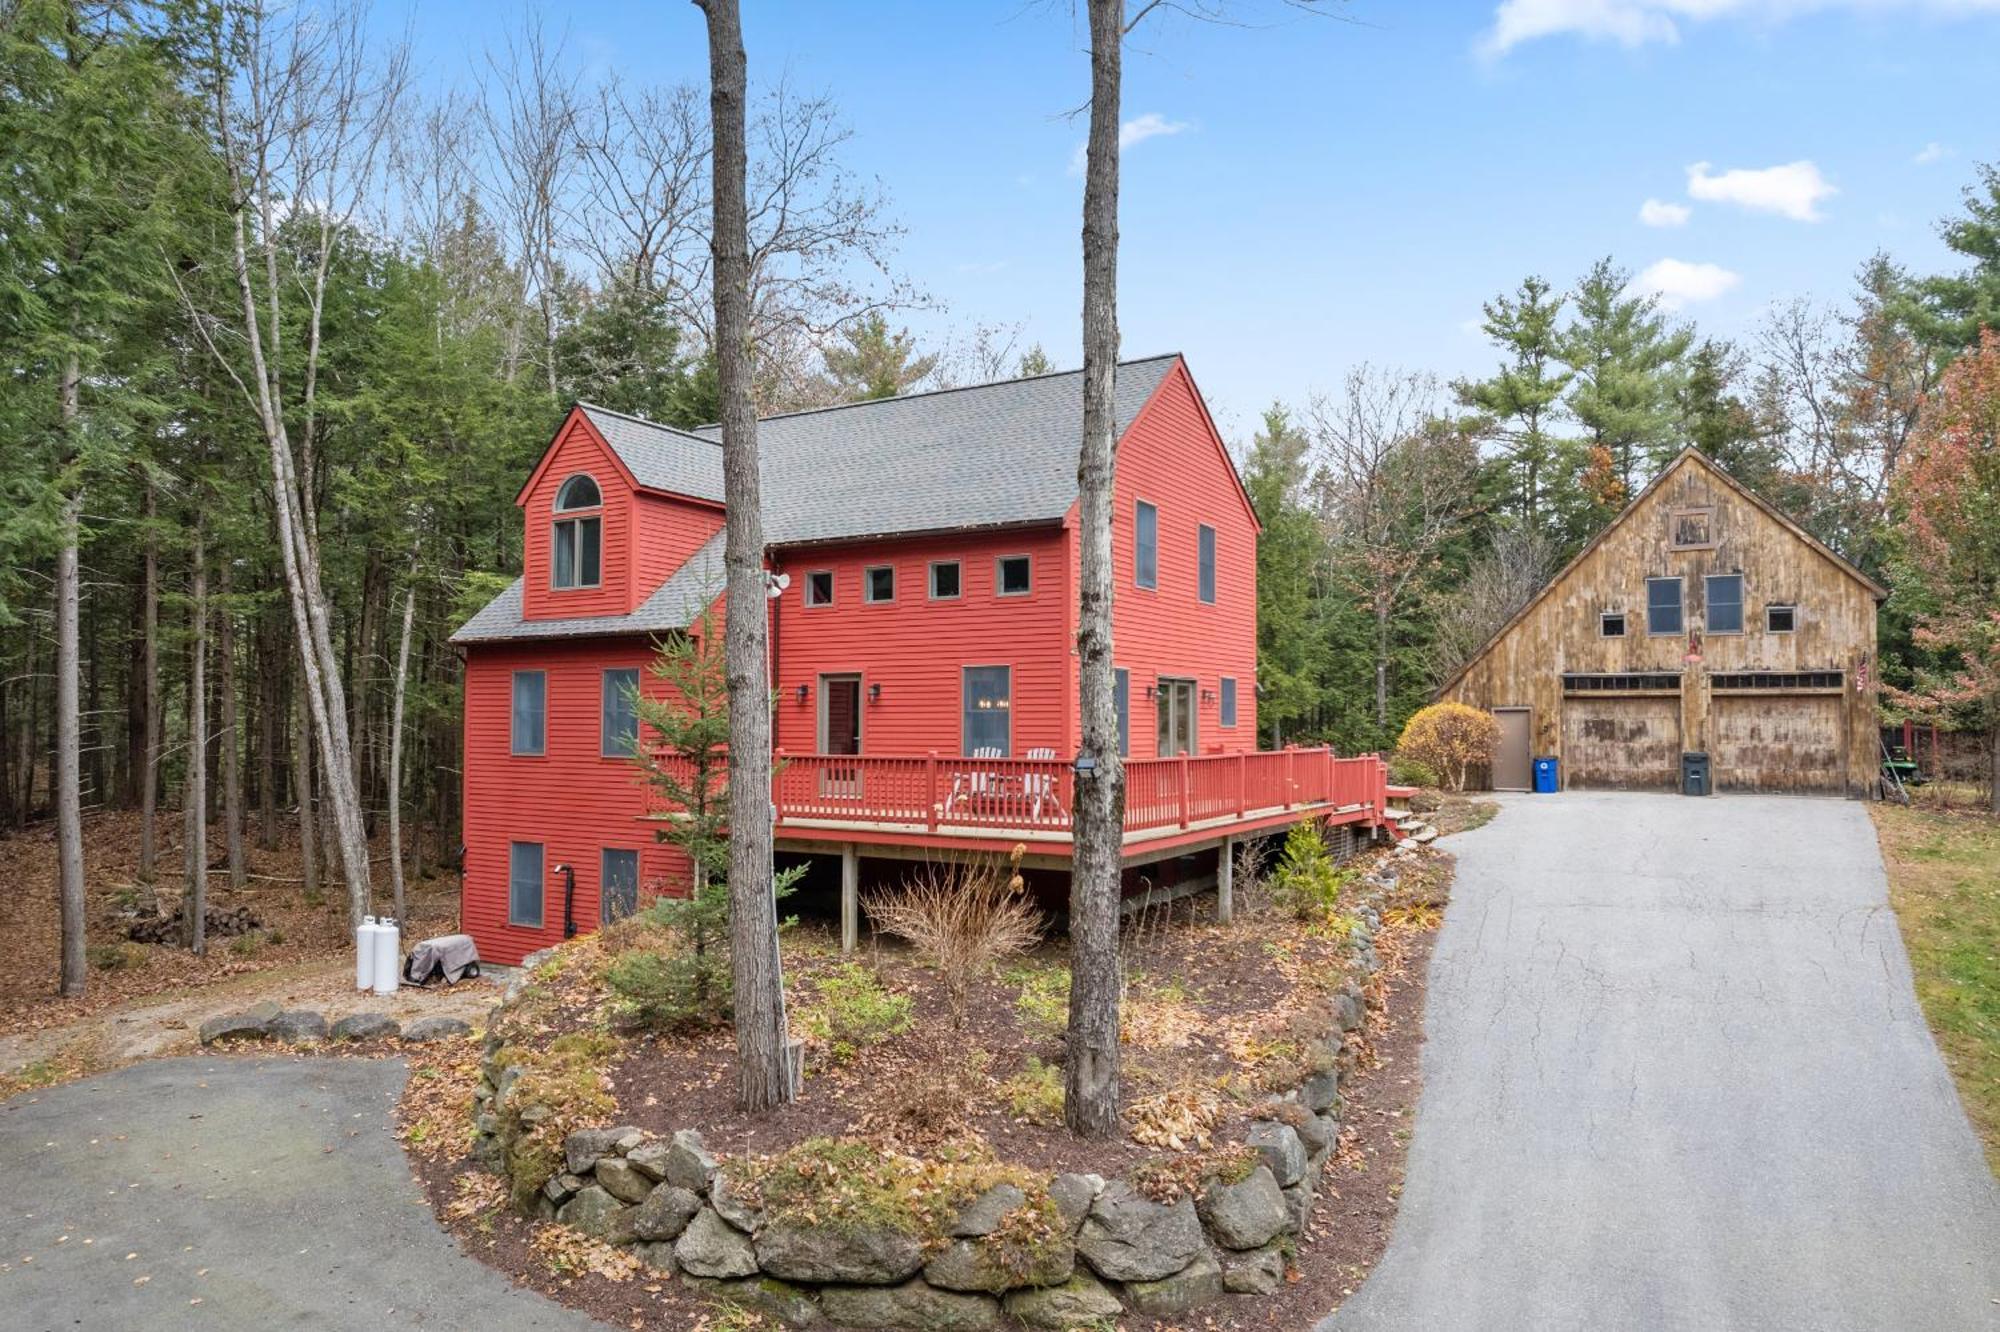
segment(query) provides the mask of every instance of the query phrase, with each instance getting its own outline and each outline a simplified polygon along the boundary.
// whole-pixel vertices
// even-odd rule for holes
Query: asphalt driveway
[[[219,1329],[543,1329],[578,1332],[601,1325],[527,1290],[464,1254],[436,1224],[390,1130],[390,1112],[407,1073],[400,1062],[383,1060],[182,1058],[149,1063],[0,1105],[0,1326],[27,1332],[74,1328]]]
[[[1383,1262],[1325,1329],[1703,1329],[1962,1329],[2000,1326],[2000,1197],[1917,1006],[1870,821],[1860,804],[1825,799],[1574,794],[1509,799],[1493,824],[1448,843],[1460,859],[1457,883],[1431,966],[1422,1093],[1399,1220]]]

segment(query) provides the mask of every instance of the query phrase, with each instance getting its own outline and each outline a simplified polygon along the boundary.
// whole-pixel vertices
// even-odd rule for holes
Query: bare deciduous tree
[[[579,109],[576,128],[582,189],[567,212],[579,244],[607,278],[639,290],[689,294],[696,306],[702,293],[692,277],[708,268],[703,255],[708,224],[709,129],[698,91],[688,85],[629,87],[613,79],[598,89],[594,100]]]
[[[1492,636],[1544,586],[1556,572],[1555,542],[1541,529],[1524,524],[1513,524],[1496,529],[1487,548],[1473,560],[1462,581],[1434,598],[1435,633],[1428,662],[1431,683],[1441,685],[1478,652]]]

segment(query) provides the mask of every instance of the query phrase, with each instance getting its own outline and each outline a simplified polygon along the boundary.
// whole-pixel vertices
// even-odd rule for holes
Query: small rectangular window
[[[1647,578],[1647,625],[1649,634],[1658,635],[1679,634],[1683,627],[1683,579],[1679,577]]]
[[[542,756],[545,752],[546,704],[546,674],[542,671],[515,671],[512,676],[512,691],[510,753],[521,756]]]
[[[1766,606],[1766,630],[1771,633],[1791,633],[1796,631],[1796,607],[1792,605],[1780,605],[1775,604]]]
[[[1130,682],[1129,671],[1123,667],[1114,670],[1114,690],[1118,724],[1119,752],[1122,757],[1129,756],[1130,720]]]
[[[628,917],[636,913],[639,879],[639,852],[631,849],[605,848],[601,854],[600,879],[600,916],[604,924]]]
[[[1237,681],[1233,678],[1223,677],[1220,683],[1220,725],[1226,728],[1234,728],[1237,724]]]
[[[1600,617],[1600,632],[1602,637],[1615,638],[1626,636],[1627,630],[1626,617],[1623,612],[1605,612]]]
[[[1027,595],[1031,590],[1031,561],[1028,555],[999,557],[996,570],[996,585],[997,595],[1004,596]]]
[[[1740,633],[1743,628],[1743,579],[1741,575],[1708,575],[1705,580],[1706,626],[1709,633]]]
[[[640,681],[638,668],[604,669],[602,677],[601,718],[601,756],[623,758],[632,754],[638,737],[638,718],[636,700]]]
[[[985,751],[988,756],[1006,757],[1010,754],[1011,668],[1007,666],[971,666],[963,669],[963,737],[964,753],[971,757]]]
[[[804,588],[804,602],[808,607],[832,605],[834,587],[833,574],[830,570],[810,571],[806,576]]]
[[[929,567],[930,588],[929,594],[932,600],[957,599],[961,594],[961,567],[959,561],[941,561],[932,563]]]
[[[893,566],[873,566],[863,570],[864,600],[870,603],[892,602],[895,596],[895,571]]]
[[[1158,582],[1158,518],[1156,506],[1144,501],[1137,501],[1135,511],[1135,585],[1141,588],[1156,589]]]
[[[1216,532],[1211,526],[1201,525],[1198,530],[1199,598],[1203,603],[1212,604],[1216,603]]]
[[[544,845],[539,843],[515,842],[510,844],[509,888],[509,926],[540,928],[543,922],[543,885]]]

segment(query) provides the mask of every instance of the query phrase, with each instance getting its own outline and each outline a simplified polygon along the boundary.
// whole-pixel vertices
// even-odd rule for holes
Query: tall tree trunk
[[[415,582],[415,555],[413,551],[411,584],[406,594],[393,688],[387,766],[385,776],[390,864],[395,917],[400,922],[405,920],[405,887],[401,831],[401,779],[403,724],[408,667],[414,624],[416,591]]]
[[[730,716],[729,789],[731,827],[729,881],[734,1019],[741,1105],[758,1112],[793,1099],[773,885],[770,716],[766,650],[767,620],[757,427],[751,396],[745,134],[747,65],[737,0],[695,0],[707,18],[711,87],[714,298],[725,498],[726,546],[725,665]]]
[[[17,762],[20,778],[20,788],[17,802],[18,824],[25,826],[34,816],[33,795],[38,758],[36,743],[39,727],[39,682],[37,673],[39,636],[31,627],[26,635],[27,641],[24,683],[26,698],[26,717],[18,739]]]
[[[304,688],[294,689],[295,733],[292,746],[292,778],[298,813],[298,828],[303,895],[308,902],[318,902],[320,886],[315,805],[312,786],[312,744]]]
[[[183,900],[182,943],[198,956],[206,954],[205,919],[208,860],[208,800],[207,781],[208,741],[206,671],[208,614],[203,520],[197,515],[192,531],[191,634],[188,685],[188,717],[187,772],[184,798],[186,891]]]
[[[277,743],[282,726],[281,693],[283,657],[276,644],[269,615],[260,611],[258,616],[255,651],[259,684],[258,699],[258,844],[261,850],[275,850],[278,844],[277,823],[278,782]]]
[[[1120,1131],[1119,915],[1125,787],[1115,708],[1112,629],[1113,587],[1111,539],[1115,464],[1115,378],[1119,344],[1116,295],[1123,0],[1088,0],[1092,80],[1083,211],[1083,419],[1078,471],[1080,548],[1077,638],[1082,759],[1091,765],[1076,785],[1070,917],[1072,972],[1065,1068],[1065,1121],[1072,1134],[1109,1138]]]
[[[57,649],[56,684],[56,740],[53,795],[56,803],[61,940],[60,993],[66,997],[84,994],[86,975],[86,921],[79,768],[79,548],[83,494],[80,476],[69,479],[61,513],[62,533],[55,588]],[[79,429],[81,376],[77,355],[72,351],[65,364],[60,385],[60,407],[67,465],[76,466],[76,434]]]
[[[217,642],[220,710],[219,765],[223,787],[223,815],[230,888],[241,890],[247,883],[243,839],[243,797],[236,659],[235,609],[231,600],[232,576],[229,561],[225,553],[219,577],[220,604]]]
[[[161,696],[158,666],[159,612],[159,573],[156,489],[149,475],[145,492],[146,529],[144,562],[143,667],[144,681],[145,741],[144,763],[141,779],[141,817],[138,878],[151,890],[157,882],[157,825],[160,751],[162,742]]]
[[[1390,606],[1387,598],[1379,596],[1375,599],[1374,689],[1377,739],[1386,744],[1388,708],[1387,681],[1389,664]]]

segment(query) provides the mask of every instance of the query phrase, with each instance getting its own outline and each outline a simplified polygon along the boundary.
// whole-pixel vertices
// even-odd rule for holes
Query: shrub
[[[146,954],[144,946],[128,943],[91,944],[86,950],[87,959],[92,967],[104,971],[118,971],[137,965],[145,960]]]
[[[1469,767],[1489,765],[1499,738],[1498,720],[1490,713],[1461,703],[1447,701],[1423,708],[1409,718],[1397,745],[1398,756],[1427,766],[1449,779],[1453,790],[1464,791]]]
[[[1030,1055],[1025,1068],[999,1084],[999,1093],[1013,1115],[1023,1121],[1051,1125],[1061,1125],[1065,1101],[1062,1072],[1059,1066]]]
[[[1024,969],[1009,976],[1021,985],[1015,1004],[1021,1022],[1032,1031],[1051,1035],[1063,1032],[1067,1027],[1071,976],[1066,968]]]
[[[1398,752],[1391,756],[1388,762],[1389,777],[1392,784],[1422,787],[1436,787],[1440,784],[1437,772],[1428,764]]]
[[[1273,901],[1285,912],[1301,920],[1319,919],[1334,912],[1342,888],[1353,875],[1336,865],[1326,845],[1317,821],[1307,820],[1294,825],[1286,838],[1277,868],[1270,877],[1269,888]]]
[[[816,1000],[802,1015],[804,1028],[814,1039],[823,1043],[835,1061],[850,1059],[860,1047],[872,1045],[910,1028],[912,1003],[908,996],[884,989],[873,972],[857,963],[846,963],[815,978]]]
[[[605,982],[615,999],[614,1010],[621,1023],[646,1030],[663,1031],[708,1024],[727,1016],[726,986],[714,974],[713,954],[684,953],[675,955],[646,950],[630,950],[615,958],[605,972]]]
[[[938,970],[944,983],[953,1029],[962,1029],[970,983],[1004,958],[1030,950],[1041,936],[1042,918],[1025,893],[1018,866],[1026,848],[1017,845],[1008,860],[985,859],[967,863],[927,864],[900,892],[868,895],[865,909],[883,931],[906,940]]]
[[[243,934],[237,936],[230,941],[228,948],[231,954],[241,958],[252,958],[261,950],[262,941],[252,934]]]

